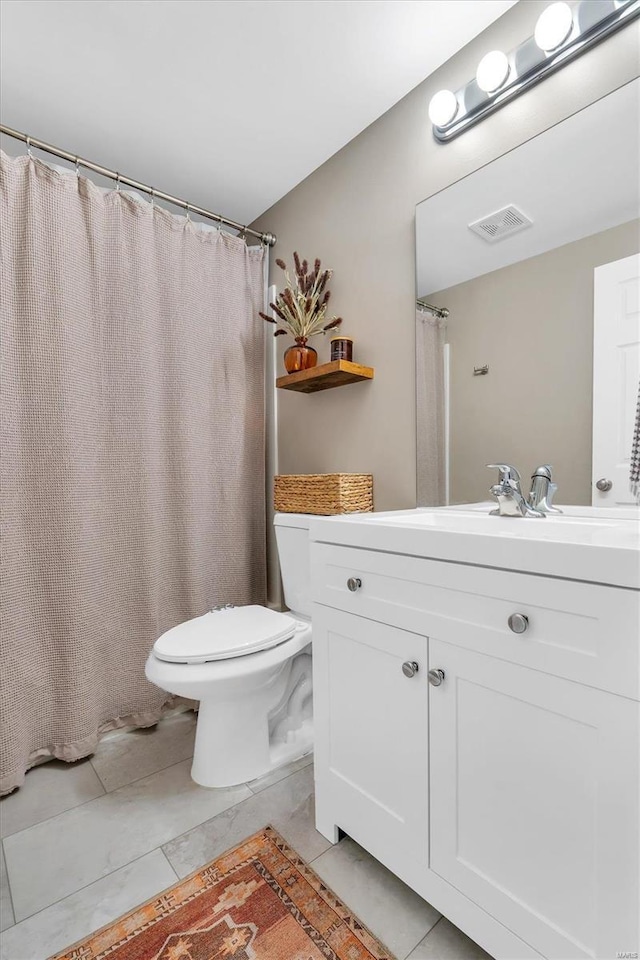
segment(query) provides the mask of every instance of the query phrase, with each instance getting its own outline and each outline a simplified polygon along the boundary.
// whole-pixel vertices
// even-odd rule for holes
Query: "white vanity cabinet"
[[[445,681],[430,691],[431,869],[536,948],[546,958],[615,958],[617,953],[636,951],[638,930],[638,704],[627,699],[430,638],[429,661],[444,671]]]
[[[314,689],[317,826],[332,841],[344,830],[499,960],[541,957],[556,960],[631,956],[640,949],[639,824],[640,710],[638,654],[640,648],[638,591],[316,542],[311,545],[314,604]],[[511,613],[525,614],[526,632],[516,635],[507,625]],[[428,670],[445,673],[439,685],[429,684]]]
[[[330,772],[316,798],[316,816],[321,830],[334,841],[336,825],[355,838],[365,823],[370,853],[385,863],[393,862],[396,873],[409,884],[428,866],[428,754],[425,748],[428,727],[427,664],[427,638],[337,610],[316,605],[314,612],[314,684],[319,683],[324,695],[314,697],[314,726],[324,732],[316,741],[315,756],[317,768]],[[415,677],[406,677],[403,668],[409,673],[416,669]],[[323,639],[315,646],[316,631]],[[339,822],[334,819],[334,811],[340,810]]]

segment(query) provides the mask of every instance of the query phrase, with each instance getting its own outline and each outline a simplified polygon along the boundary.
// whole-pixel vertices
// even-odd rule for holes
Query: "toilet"
[[[200,701],[191,776],[196,783],[208,787],[225,787],[248,782],[308,753],[313,747],[311,651],[312,641],[308,528],[311,516],[300,514],[276,514],[274,521],[287,613],[281,613],[259,605],[217,608],[168,630],[156,641],[144,667],[147,679],[169,693]]]

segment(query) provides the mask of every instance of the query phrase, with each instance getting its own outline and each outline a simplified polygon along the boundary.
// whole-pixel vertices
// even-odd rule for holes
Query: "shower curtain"
[[[439,506],[445,504],[445,460],[444,349],[446,321],[417,310],[416,315],[416,328],[417,460],[417,506]]]
[[[263,250],[213,228],[206,229],[117,190],[103,191],[84,177],[59,173],[31,157],[10,158],[0,156],[0,237],[2,349],[2,444],[0,508],[2,515],[0,793],[20,785],[29,766],[48,755],[71,761],[93,752],[100,731],[119,724],[150,725],[158,719],[168,696],[145,680],[144,663],[154,640],[165,630],[220,603],[264,602],[265,572],[263,324],[256,319],[263,302]]]

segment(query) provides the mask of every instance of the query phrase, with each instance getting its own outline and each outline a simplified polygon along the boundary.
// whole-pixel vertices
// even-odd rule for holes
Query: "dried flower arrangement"
[[[329,322],[325,322],[330,293],[327,285],[332,275],[332,269],[321,270],[321,260],[316,258],[311,272],[306,260],[300,261],[298,253],[294,251],[295,283],[291,280],[286,264],[282,259],[277,259],[276,264],[285,272],[286,288],[276,296],[276,302],[269,304],[277,319],[272,318],[261,312],[260,315],[266,322],[278,325],[274,337],[290,333],[299,345],[304,346],[309,338],[335,328],[342,324],[342,318],[333,317]]]

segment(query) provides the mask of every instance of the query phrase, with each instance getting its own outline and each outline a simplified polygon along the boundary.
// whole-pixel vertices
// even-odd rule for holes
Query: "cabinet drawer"
[[[518,664],[640,700],[640,592],[625,589],[411,557],[312,542],[311,553],[313,599],[319,603],[425,635],[432,636]],[[525,632],[517,635],[508,627],[511,614],[522,614],[529,620]]]

